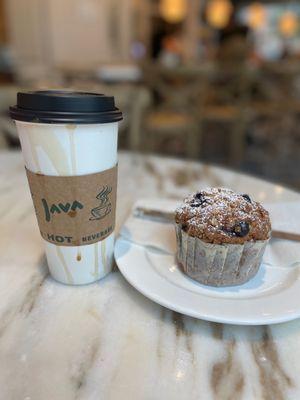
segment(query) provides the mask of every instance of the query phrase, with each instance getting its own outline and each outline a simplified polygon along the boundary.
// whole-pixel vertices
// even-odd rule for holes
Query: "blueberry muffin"
[[[243,284],[253,277],[258,271],[264,251],[269,239],[271,231],[271,226],[268,212],[257,202],[252,199],[246,194],[238,194],[229,189],[221,188],[210,188],[199,192],[186,198],[181,206],[176,210],[175,215],[177,242],[178,246],[177,259],[183,270],[187,275],[205,285],[218,286],[229,286]]]

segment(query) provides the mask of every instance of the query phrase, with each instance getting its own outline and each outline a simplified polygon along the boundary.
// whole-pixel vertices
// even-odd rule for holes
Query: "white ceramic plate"
[[[164,254],[154,249],[149,249],[120,237],[116,242],[115,251],[115,259],[122,274],[129,282],[133,286],[145,296],[163,306],[183,314],[210,321],[225,323],[245,325],[260,325],[284,322],[300,317],[300,267],[288,268],[269,267],[263,264],[258,273],[250,282],[240,286],[221,288],[208,287],[200,284],[184,275],[174,262],[174,256]]]

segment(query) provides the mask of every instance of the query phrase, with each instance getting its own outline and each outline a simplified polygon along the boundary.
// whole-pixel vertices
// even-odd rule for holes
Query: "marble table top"
[[[117,271],[97,283],[81,287],[68,287],[54,281],[49,277],[20,154],[4,152],[0,155],[0,220],[1,225],[0,250],[0,399],[13,400],[92,400],[96,399],[117,400],[204,399],[287,400],[300,399],[300,320],[278,325],[259,327],[246,327],[216,324],[190,318],[168,310],[148,300],[129,285]],[[222,169],[177,160],[120,153],[117,225],[118,230],[126,218],[134,201],[140,197],[159,197],[180,199],[187,193],[209,185],[230,187],[239,191],[249,193],[261,201],[298,201],[300,195],[281,187]]]

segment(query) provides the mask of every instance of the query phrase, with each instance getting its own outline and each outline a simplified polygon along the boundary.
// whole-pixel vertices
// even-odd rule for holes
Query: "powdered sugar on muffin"
[[[238,194],[229,189],[221,188],[209,188],[187,197],[182,205],[176,210],[175,215],[176,223],[181,224],[182,228],[189,236],[196,237],[208,243],[223,244],[221,243],[242,244],[248,241],[253,241],[266,240],[270,237],[271,226],[268,212],[257,202],[253,201],[247,194]]]

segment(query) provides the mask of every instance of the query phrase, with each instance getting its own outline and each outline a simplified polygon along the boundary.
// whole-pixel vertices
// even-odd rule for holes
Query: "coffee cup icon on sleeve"
[[[96,197],[100,202],[99,206],[96,207],[91,210],[91,214],[92,214],[90,218],[91,221],[96,220],[98,220],[102,219],[112,212],[112,205],[109,199],[109,195],[112,191],[112,187],[106,186],[104,186],[101,191],[100,191]]]

